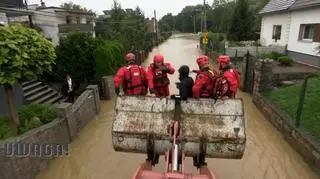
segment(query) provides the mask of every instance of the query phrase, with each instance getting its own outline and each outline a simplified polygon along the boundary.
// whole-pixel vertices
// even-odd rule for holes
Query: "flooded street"
[[[240,92],[237,96],[243,98],[245,106],[247,141],[244,157],[240,160],[207,159],[208,166],[216,175],[218,179],[316,179],[318,178],[308,166],[297,152],[288,144],[284,140],[281,135],[264,117],[255,106],[250,95]],[[137,154],[115,152],[112,146],[111,133],[112,121],[114,114],[114,100],[102,101],[101,114],[84,128],[76,139],[71,143],[70,148],[69,156],[61,159],[56,159],[50,162],[49,166],[36,179],[129,179],[140,164],[145,160],[146,156]],[[176,35],[165,43],[154,49],[146,63],[146,67],[151,63],[153,54],[160,52],[165,56],[165,61],[169,61],[176,70],[176,73],[170,77],[171,81],[171,93],[177,93],[174,82],[178,81],[178,74],[177,69],[183,64],[189,65],[191,70],[197,68],[195,60],[196,56],[200,54],[200,50],[196,48],[198,42],[189,37],[179,37],[182,35]],[[189,172],[197,172],[192,163],[192,159],[188,158],[186,163],[185,170]],[[160,163],[155,170],[160,171],[164,171],[164,158],[160,157]]]

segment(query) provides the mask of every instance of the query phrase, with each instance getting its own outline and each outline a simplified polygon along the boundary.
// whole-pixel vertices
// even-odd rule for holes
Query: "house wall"
[[[60,44],[59,43],[59,32],[58,25],[61,24],[66,24],[66,17],[68,16],[72,16],[72,20],[71,23],[73,24],[77,24],[76,17],[80,17],[81,19],[81,23],[86,23],[86,18],[82,15],[73,14],[67,13],[59,13],[55,12],[55,9],[43,9],[39,11],[37,11],[37,13],[34,17],[34,24],[38,25],[42,30],[43,31],[43,35],[47,38],[51,38],[53,43],[56,45]]]
[[[320,7],[316,8],[309,8],[305,10],[293,11],[292,13],[292,17],[289,40],[288,46],[288,50],[291,51],[304,54],[316,56],[320,57],[319,53],[318,56],[315,48],[320,45],[320,43],[314,42],[310,42],[306,41],[298,40],[300,27],[300,24],[319,23],[320,23]]]
[[[6,25],[8,22],[7,17],[5,13],[0,13],[0,21],[4,22]]]
[[[288,41],[288,37],[290,28],[290,14],[288,13],[284,13],[280,14],[270,14],[262,16],[261,29],[261,34],[260,36],[262,45],[266,46],[273,45],[284,46],[286,45]],[[281,36],[279,41],[278,39],[276,43],[274,39],[272,39],[273,31],[273,26],[276,25],[280,25],[282,26],[281,31]]]
[[[47,38],[51,38],[53,43],[56,45],[59,43],[58,30],[58,24],[63,23],[66,21],[63,22],[58,18],[53,9],[44,9],[40,11],[37,11],[35,15],[33,17],[33,23],[40,27],[42,30],[42,34]]]

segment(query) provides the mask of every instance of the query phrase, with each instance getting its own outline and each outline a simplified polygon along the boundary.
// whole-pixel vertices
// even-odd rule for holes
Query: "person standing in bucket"
[[[126,62],[127,60],[127,65],[120,68],[117,72],[114,78],[114,80],[115,92],[118,96],[120,92],[120,85],[121,85],[126,96],[127,95],[146,95],[148,91],[148,83],[146,70],[143,67],[136,64],[136,59],[134,54],[133,53],[129,53],[125,56]]]
[[[171,63],[164,63],[164,56],[160,54],[156,54],[153,59],[153,63],[149,66],[148,71],[148,83],[149,89],[151,94],[155,94],[158,97],[165,97],[169,96],[170,92],[169,91],[169,87],[170,81],[168,77],[168,74],[174,74],[175,70],[170,64]]]
[[[187,100],[187,98],[191,97],[191,98],[193,97],[192,88],[194,83],[193,79],[189,76],[189,72],[190,70],[188,66],[187,65],[183,65],[179,68],[178,73],[179,71],[179,83],[176,83],[178,90],[179,88],[179,93],[181,100]]]
[[[198,65],[200,70],[194,70],[197,74],[193,87],[192,86],[193,97],[197,99],[200,98],[210,98],[212,93],[212,81],[215,75],[216,74],[212,71],[210,69],[209,57],[205,55],[200,55],[202,56],[198,56],[196,61]]]
[[[220,69],[223,76],[227,81],[229,86],[228,97],[231,98],[235,98],[237,93],[237,89],[239,88],[240,82],[240,74],[238,70],[232,68],[231,64],[230,63],[230,57],[228,56],[220,56],[217,58],[217,62],[219,66],[219,70]]]

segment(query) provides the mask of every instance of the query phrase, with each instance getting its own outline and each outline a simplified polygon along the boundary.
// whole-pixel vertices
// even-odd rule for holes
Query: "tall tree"
[[[83,7],[80,5],[72,3],[74,2],[68,1],[70,2],[66,2],[60,5],[61,8],[63,8],[71,10],[75,10],[84,12],[89,13],[95,14],[94,13],[93,11],[86,8],[87,7]]]
[[[228,34],[228,39],[238,41],[248,40],[252,40],[253,34],[254,36],[253,27],[253,14],[251,13],[249,9],[249,5],[247,0],[238,0],[236,4],[232,18],[232,22],[231,27]]]
[[[12,24],[7,27],[0,27],[0,84],[3,85],[7,96],[7,100],[9,109],[9,113],[15,125],[17,134],[19,133],[20,121],[14,104],[12,86],[21,80],[34,78],[40,75],[46,71],[51,71],[52,67],[51,66],[54,62],[56,57],[54,45],[37,32],[36,30],[19,25],[15,24]]]

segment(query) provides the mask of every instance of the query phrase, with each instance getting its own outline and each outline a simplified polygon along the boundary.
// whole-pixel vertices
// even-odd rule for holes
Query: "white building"
[[[95,37],[94,28],[93,14],[81,12],[82,11],[68,10],[63,8],[55,7],[46,7],[43,3],[42,6],[34,5],[28,6],[28,11],[31,18],[32,24],[33,24],[41,29],[42,33],[47,39],[52,41],[56,46],[59,42],[59,37],[71,31],[76,30],[87,32],[91,32]],[[30,23],[30,16],[8,16],[8,12],[2,11],[7,14],[8,23],[19,22],[25,22]]]
[[[287,45],[288,53],[297,61],[320,67],[320,55],[316,49],[316,48],[320,46],[320,0],[270,0],[269,3],[259,12],[262,16],[261,31],[261,43],[266,46],[273,45],[279,45],[283,46]]]

